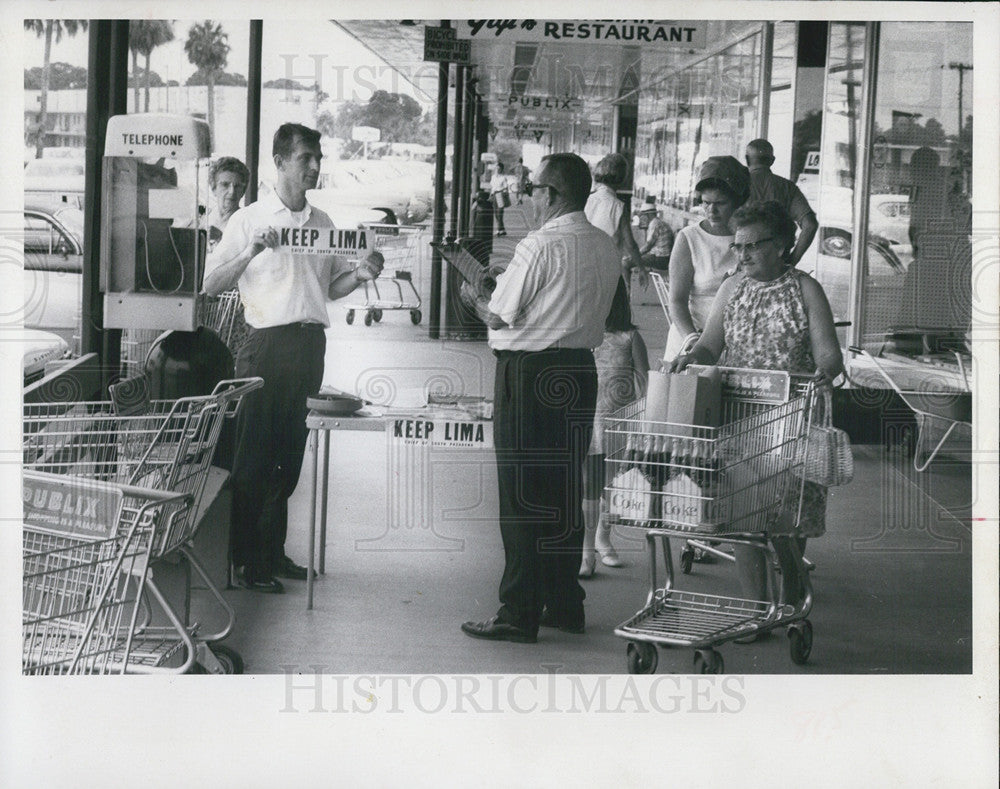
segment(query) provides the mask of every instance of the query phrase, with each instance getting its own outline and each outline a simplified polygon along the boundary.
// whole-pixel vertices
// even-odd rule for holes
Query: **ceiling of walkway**
[[[574,123],[604,124],[608,121],[609,111],[618,101],[633,99],[640,80],[640,47],[636,45],[584,45],[577,43],[491,41],[475,39],[471,48],[478,93],[487,101],[487,109],[491,122],[504,131],[516,127],[553,128]],[[424,25],[436,26],[438,21],[338,20],[337,24],[401,73],[431,101],[437,93],[437,67],[423,59]],[[657,69],[661,70],[694,54],[693,50],[657,48]]]
[[[640,85],[659,80],[704,56],[704,44],[694,49],[679,45],[562,42],[542,41],[535,31],[534,41],[521,41],[516,31],[502,37],[475,37],[470,44],[477,92],[485,101],[493,133],[518,134],[546,130],[554,133],[569,128],[597,128],[611,126],[612,108],[621,102],[635,103]],[[438,65],[424,60],[424,26],[439,26],[439,20],[354,20],[334,22],[406,77],[431,102],[437,97]],[[682,23],[701,26],[703,39],[714,42],[729,38],[755,23],[717,21]],[[454,22],[465,33],[466,20]]]

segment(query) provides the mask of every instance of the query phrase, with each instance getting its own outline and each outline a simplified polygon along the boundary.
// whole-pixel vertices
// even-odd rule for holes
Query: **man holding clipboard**
[[[236,456],[231,481],[233,493],[232,536],[234,566],[242,567],[239,584],[254,591],[279,594],[284,589],[277,577],[304,580],[308,571],[284,555],[284,544],[287,531],[287,501],[297,485],[307,437],[305,400],[322,387],[328,318],[326,301],[349,295],[360,283],[378,278],[384,261],[378,252],[370,252],[359,264],[325,243],[335,235],[331,217],[306,202],[306,191],[316,187],[322,157],[319,132],[298,124],[283,124],[275,133],[272,150],[277,173],[275,191],[233,214],[217,247],[207,261],[203,289],[212,296],[238,286],[250,331],[236,358],[237,377],[261,376],[265,386],[246,397],[238,419]]]

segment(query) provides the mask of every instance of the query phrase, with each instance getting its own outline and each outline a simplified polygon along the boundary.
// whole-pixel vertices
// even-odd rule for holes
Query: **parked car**
[[[412,175],[404,172],[391,162],[382,162],[378,160],[342,160],[325,167],[320,177],[319,199],[325,203],[360,208],[385,208],[391,210],[404,224],[422,222],[430,214],[431,202],[428,187],[422,183],[416,183]]]
[[[85,179],[85,168],[82,158],[36,158],[28,162],[24,169],[24,192],[26,201],[59,202],[75,208],[82,208]]]
[[[868,228],[869,244],[876,243],[890,250],[905,266],[912,254],[909,236],[910,208],[908,195],[892,194],[875,194],[870,196],[870,208],[868,218]],[[823,195],[819,214],[818,253],[838,257],[850,257],[852,242],[853,190],[845,188],[828,189]]]
[[[34,382],[43,377],[47,366],[52,362],[67,358],[71,355],[70,347],[64,338],[50,332],[27,329],[22,334],[21,339],[23,346],[22,362],[23,382],[25,386]]]
[[[59,204],[38,203],[27,201],[24,210],[24,269],[23,273],[24,301],[24,324],[26,328],[52,332],[65,340],[73,352],[78,353],[81,334],[82,277],[83,263],[83,212],[79,209]]]
[[[901,259],[886,240],[877,236],[869,236],[864,272],[866,332],[878,331],[893,324],[899,309],[908,262]],[[812,262],[805,258],[799,267],[812,273],[823,287],[836,320],[848,320],[850,315],[851,250],[850,235],[846,239],[846,246],[840,242],[845,236],[833,235],[822,236],[823,231],[831,228],[821,228],[819,248]]]

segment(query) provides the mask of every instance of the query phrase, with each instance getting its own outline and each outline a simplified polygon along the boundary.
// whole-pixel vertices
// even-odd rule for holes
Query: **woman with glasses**
[[[778,203],[749,203],[732,215],[735,234],[731,247],[740,264],[740,274],[723,282],[712,306],[705,329],[691,351],[676,358],[670,368],[673,373],[683,370],[688,364],[714,364],[725,350],[727,365],[812,375],[819,385],[829,385],[845,370],[829,303],[818,281],[791,266],[790,257],[795,240],[796,224]],[[801,597],[798,575],[806,538],[823,535],[825,528],[826,488],[806,482],[800,522],[800,539],[778,538],[773,541],[780,560],[788,603],[794,605]],[[750,546],[735,546],[737,565],[744,596],[757,600],[766,599],[766,564],[763,552]]]
[[[747,200],[750,186],[749,170],[732,156],[711,156],[702,166],[695,189],[700,197],[705,219],[676,233],[669,264],[669,302],[671,323],[663,359],[667,364],[694,343],[705,324],[714,298],[721,284],[737,268],[737,261],[730,247],[733,237],[730,221],[734,211]]]

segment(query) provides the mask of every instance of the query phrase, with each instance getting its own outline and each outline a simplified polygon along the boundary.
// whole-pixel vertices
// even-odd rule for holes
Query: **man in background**
[[[757,139],[749,142],[744,153],[750,173],[751,187],[749,200],[756,202],[774,201],[780,204],[796,223],[799,229],[794,247],[791,252],[791,266],[797,265],[811,244],[818,229],[818,222],[815,214],[799,188],[791,181],[772,173],[770,169],[775,160],[773,146],[765,139]]]

